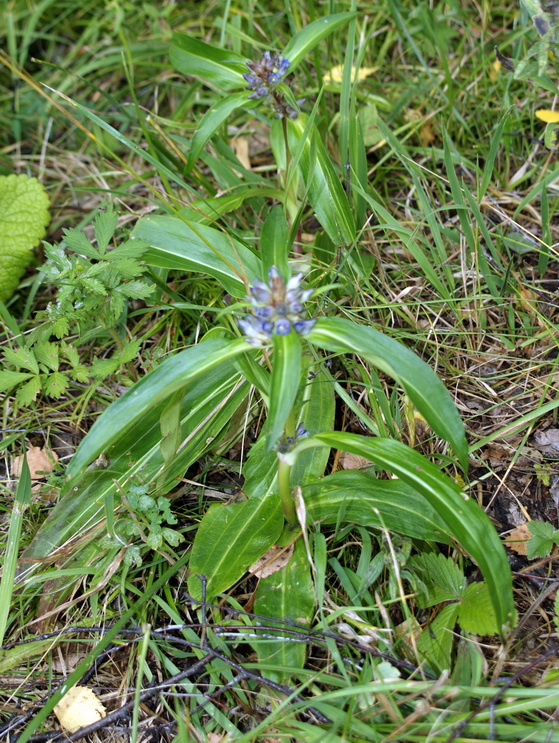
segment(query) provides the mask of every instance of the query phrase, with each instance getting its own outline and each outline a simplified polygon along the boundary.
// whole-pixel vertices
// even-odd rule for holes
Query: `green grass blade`
[[[188,155],[187,167],[187,171],[192,168],[205,145],[232,112],[238,108],[245,106],[249,103],[248,92],[243,91],[239,93],[235,93],[222,99],[210,108],[204,115],[192,139]]]
[[[403,387],[412,402],[431,427],[435,433],[450,443],[464,470],[468,468],[468,454],[464,426],[448,392],[433,370],[414,353],[401,344],[370,327],[360,326],[343,318],[320,319],[307,338],[312,343],[324,349],[341,353],[357,353],[389,375]]]
[[[356,14],[352,12],[342,12],[318,19],[309,24],[294,35],[283,51],[281,56],[286,58],[291,62],[289,70],[292,71],[322,40],[354,18]]]
[[[0,646],[2,645],[7,627],[15,576],[24,513],[31,501],[31,479],[26,457],[24,453],[22,467],[10,520],[4,557],[3,562],[2,577],[0,581]]]
[[[287,121],[290,147],[294,155],[294,160],[299,165],[308,194],[308,198],[317,218],[336,246],[353,243],[356,237],[355,222],[347,197],[335,169],[323,143],[314,130],[307,127],[307,116],[301,115],[296,119]]]

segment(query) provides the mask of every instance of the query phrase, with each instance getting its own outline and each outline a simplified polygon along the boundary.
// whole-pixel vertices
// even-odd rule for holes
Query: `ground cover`
[[[197,7],[47,3],[11,3],[0,25],[0,153],[2,340],[3,563],[0,590],[1,733],[8,740],[342,741],[557,740],[558,732],[556,561],[559,428],[557,424],[557,315],[555,50],[557,14],[553,3],[524,2],[517,8],[447,2],[260,6],[219,4]],[[6,282],[22,212],[38,219],[37,201],[14,201],[13,174],[49,196],[50,225],[26,231],[17,275]],[[87,687],[89,716],[63,717],[72,687]]]

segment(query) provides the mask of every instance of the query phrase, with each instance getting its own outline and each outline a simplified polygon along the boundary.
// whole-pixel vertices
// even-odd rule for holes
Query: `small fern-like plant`
[[[73,228],[64,232],[64,246],[45,244],[47,260],[42,269],[46,281],[56,287],[56,299],[34,317],[41,322],[27,337],[23,344],[4,350],[4,368],[0,373],[0,392],[14,391],[18,404],[29,405],[40,393],[52,398],[59,398],[73,382],[86,384],[93,380],[98,381],[115,372],[135,357],[141,344],[135,339],[122,340],[117,331],[129,300],[148,298],[153,290],[143,275],[145,268],[139,260],[144,249],[140,240],[129,240],[109,250],[117,225],[117,214],[110,204],[99,210],[94,220],[94,245],[81,230]],[[108,336],[116,347],[111,357],[95,360],[89,367],[81,363],[77,348],[99,335]]]

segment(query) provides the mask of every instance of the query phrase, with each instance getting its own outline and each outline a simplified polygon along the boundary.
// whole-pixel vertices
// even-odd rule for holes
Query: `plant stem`
[[[278,478],[279,490],[284,516],[289,526],[294,527],[297,523],[297,518],[294,501],[291,494],[290,481],[290,473],[291,467],[278,457]]]

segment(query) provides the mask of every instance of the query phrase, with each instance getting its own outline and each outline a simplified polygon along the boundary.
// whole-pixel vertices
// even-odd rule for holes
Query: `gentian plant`
[[[213,215],[202,201],[173,214],[150,214],[139,220],[130,238],[142,240],[144,263],[163,269],[180,269],[212,276],[234,301],[221,316],[223,321],[194,345],[164,360],[106,409],[83,440],[68,467],[64,494],[26,555],[30,558],[42,557],[71,535],[110,516],[131,483],[158,497],[173,490],[189,466],[219,445],[227,434],[232,417],[246,406],[256,390],[258,412],[265,410],[265,420],[242,468],[243,491],[228,502],[212,504],[196,527],[189,560],[188,590],[195,599],[210,602],[231,589],[274,545],[294,545],[293,557],[280,571],[259,579],[254,606],[258,615],[310,625],[321,586],[311,563],[311,552],[327,554],[322,528],[347,523],[396,532],[412,539],[458,546],[478,565],[488,587],[498,627],[503,634],[514,624],[511,574],[504,549],[485,511],[441,467],[451,456],[466,478],[468,451],[463,424],[447,389],[429,366],[408,348],[370,325],[342,317],[321,277],[328,269],[312,251],[304,278],[293,244],[307,201],[331,246],[343,252],[356,242],[357,224],[339,175],[309,115],[292,116],[284,107],[282,121],[271,124],[272,145],[279,124],[286,150],[273,146],[279,170],[285,170],[277,188],[253,179],[241,198],[275,198],[281,203],[270,209],[256,244],[211,222],[231,207],[225,196],[211,200]],[[287,96],[281,80],[329,33],[351,19],[352,13],[341,13],[305,27],[280,54],[265,53],[259,62],[248,62],[241,57],[179,34],[175,39],[171,58],[176,67],[230,93],[207,113],[189,145],[188,167],[193,167],[207,144],[234,108],[250,108],[259,100],[270,99],[276,114],[280,111],[279,96]],[[397,439],[382,436],[371,422],[368,435],[335,430],[335,398],[340,390],[326,362],[330,357],[355,355],[393,380],[448,450],[434,463]],[[278,638],[255,645],[258,653],[293,669],[304,662],[304,645]],[[370,460],[376,472],[351,470],[328,473],[329,455],[335,449]],[[286,182],[298,179],[304,187],[297,218],[288,206]],[[233,315],[246,307],[245,316]]]

